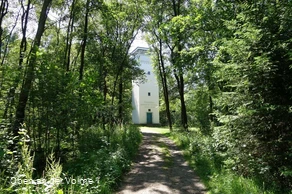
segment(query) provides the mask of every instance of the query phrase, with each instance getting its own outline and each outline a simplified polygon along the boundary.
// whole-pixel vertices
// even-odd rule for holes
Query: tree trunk
[[[19,67],[21,68],[23,63],[24,55],[27,49],[26,33],[27,29],[28,19],[31,3],[31,0],[28,0],[26,11],[24,8],[23,3],[22,1],[22,5],[23,13],[21,22],[22,26],[22,38],[20,46],[20,50],[19,57],[20,55],[19,63]]]
[[[81,62],[79,72],[79,80],[80,82],[83,78],[83,76],[85,61],[85,53],[87,41],[88,33],[88,25],[89,9],[89,5],[90,1],[88,0],[86,2],[86,6],[85,21],[83,33],[83,38],[81,48]]]
[[[185,93],[184,90],[184,79],[182,74],[181,73],[179,77],[180,81],[180,84],[181,82],[179,90],[181,106],[181,112],[182,124],[183,128],[187,131],[188,129],[188,125],[187,112],[185,103],[184,94]]]
[[[67,72],[69,72],[70,68],[70,59],[72,43],[72,35],[74,24],[74,18],[75,20],[74,12],[75,8],[76,0],[73,0],[71,7],[70,16],[68,25],[67,29],[66,42],[65,52],[64,61],[64,66]]]
[[[187,113],[184,96],[185,92],[184,91],[184,81],[183,72],[182,68],[183,68],[180,60],[181,56],[180,55],[180,51],[182,50],[181,45],[179,41],[178,40],[175,44],[178,49],[177,53],[173,53],[175,52],[172,50],[170,51],[172,52],[171,54],[172,62],[174,66],[174,68],[173,70],[175,78],[177,82],[177,85],[179,93],[181,106],[181,122],[182,126],[185,131],[188,131],[188,124]],[[177,70],[178,68],[178,72]]]
[[[119,85],[119,94],[118,99],[119,97],[118,108],[118,121],[121,125],[123,122],[123,80],[121,75]]]
[[[2,46],[4,45],[3,42],[2,35],[3,37],[3,31],[2,24],[5,16],[8,12],[8,1],[6,0],[1,0],[0,9],[0,59],[2,58],[0,66],[0,67],[3,66],[5,59],[5,57],[7,49],[6,48],[3,55],[5,55],[2,57]],[[0,99],[2,96],[2,87],[4,80],[4,69],[3,67],[1,74],[2,72],[2,79],[0,81]],[[7,48],[7,43],[6,46]]]
[[[213,108],[213,100],[211,95],[209,95],[209,111],[210,117],[209,115],[210,122],[213,122],[215,118],[214,119]]]
[[[184,96],[184,87],[183,66],[181,63],[181,56],[180,52],[182,51],[182,45],[181,41],[182,39],[182,35],[179,33],[178,32],[177,38],[174,42],[174,47],[177,48],[177,51],[174,51],[174,49],[171,49],[172,55],[171,53],[172,60],[174,67],[174,73],[177,83],[180,97],[181,107],[181,123],[184,130],[188,131],[188,123],[187,114]],[[181,15],[181,4],[184,3],[180,0],[172,0],[173,12],[173,13],[175,17]],[[178,73],[177,71],[178,69]]]
[[[2,38],[3,32],[2,23],[5,16],[8,12],[8,0],[1,0],[0,9],[0,51],[2,51]],[[1,53],[3,52],[0,52],[0,59],[1,57]]]
[[[112,99],[112,105],[114,104],[115,94],[118,81],[119,78],[124,71],[124,67],[126,62],[126,59],[128,55],[129,50],[134,40],[138,33],[138,32],[131,38],[133,39],[129,41],[127,45],[124,53],[121,58],[123,59],[121,60],[117,69],[117,71],[113,87],[113,95],[111,101]],[[132,30],[131,28],[131,34],[133,34],[135,29],[134,26]],[[114,53],[112,53],[112,58],[114,61]],[[113,47],[116,48],[116,47],[117,46]]]
[[[170,131],[172,131],[172,123],[170,111],[169,98],[168,92],[167,77],[166,73],[165,68],[162,51],[162,41],[155,33],[156,38],[159,39],[159,49],[157,53],[159,60],[158,65],[159,70],[159,74],[161,79],[163,90],[164,99],[166,107],[166,113],[168,121],[168,123]]]
[[[28,62],[27,72],[24,78],[17,107],[16,110],[15,120],[12,131],[15,137],[16,136],[18,135],[18,131],[22,124],[23,124],[25,116],[25,111],[30,92],[34,78],[35,62],[36,64],[37,56],[37,52],[39,48],[41,42],[41,38],[45,29],[45,25],[47,17],[48,11],[49,11],[52,0],[44,0],[44,1],[40,15],[37,32],[35,37],[30,56]]]
[[[184,95],[184,79],[182,74],[177,75],[176,69],[174,69],[174,73],[177,83],[180,99],[181,107],[181,122],[182,126],[185,131],[188,131],[188,127],[187,114],[185,102]]]
[[[21,1],[21,6],[23,11],[21,23],[22,37],[20,45],[19,60],[18,69],[18,73],[21,73],[23,62],[27,48],[27,43],[26,36],[28,20],[29,13],[31,4],[31,0],[28,0],[27,6],[26,9],[24,8],[23,1]],[[13,85],[13,87],[11,87],[7,96],[8,101],[5,108],[3,116],[4,119],[6,119],[8,114],[9,110],[14,103],[15,93],[16,89],[20,82],[20,75],[18,75],[15,79]]]

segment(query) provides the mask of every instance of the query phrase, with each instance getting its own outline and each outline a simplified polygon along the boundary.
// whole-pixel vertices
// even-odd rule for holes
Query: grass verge
[[[187,133],[185,132],[175,131],[166,135],[175,141],[175,142],[184,152],[185,158],[201,179],[207,188],[209,194],[233,194],[237,193],[244,194],[255,194],[259,193],[266,194],[272,194],[276,192],[270,190],[266,190],[265,185],[260,186],[257,182],[252,179],[248,178],[238,175],[235,171],[227,169],[224,164],[229,161],[224,161],[225,157],[217,153],[216,153],[212,147],[212,141],[211,137],[205,136],[201,134],[198,130],[190,130],[192,131]]]
[[[159,127],[140,127],[141,131],[146,132],[150,132],[162,134],[166,134],[170,132],[171,131],[167,128]]]

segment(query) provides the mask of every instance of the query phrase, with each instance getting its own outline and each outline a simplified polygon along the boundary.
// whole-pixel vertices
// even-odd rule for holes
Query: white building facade
[[[134,124],[160,124],[159,115],[159,89],[157,80],[155,76],[151,62],[150,56],[148,53],[148,48],[142,47],[138,47],[132,51],[132,53],[137,61],[140,63],[140,68],[144,70],[146,78],[146,80],[142,82],[137,80],[132,80],[132,108],[133,106],[132,115],[132,120]]]

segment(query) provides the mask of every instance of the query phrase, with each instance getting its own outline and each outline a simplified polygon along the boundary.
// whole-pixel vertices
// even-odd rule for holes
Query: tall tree
[[[186,130],[188,130],[188,122],[186,106],[185,101],[185,89],[184,70],[184,66],[183,61],[181,56],[181,52],[183,49],[183,38],[182,34],[179,30],[179,26],[176,26],[174,30],[175,30],[174,36],[172,41],[174,42],[168,46],[170,46],[171,54],[171,60],[174,67],[173,71],[177,84],[179,95],[180,96],[181,120],[182,127]],[[172,0],[173,16],[174,16],[173,21],[175,22],[177,17],[178,18],[182,15],[182,11],[185,12],[187,10],[183,10],[185,2],[180,0],[176,1],[177,0]]]
[[[85,58],[85,54],[87,41],[88,33],[88,28],[89,12],[90,4],[90,0],[87,0],[86,3],[85,8],[85,12],[84,25],[81,46],[81,60],[79,72],[79,81],[82,81],[84,72]]]
[[[41,44],[41,39],[43,34],[45,30],[45,24],[47,19],[47,15],[49,11],[52,0],[45,0],[43,3],[38,23],[38,28],[34,40],[30,54],[27,64],[27,69],[20,93],[18,104],[16,109],[15,120],[12,131],[15,136],[19,135],[18,134],[18,131],[22,124],[23,124],[25,117],[25,111],[30,92],[34,78],[35,65],[37,60],[37,53]]]
[[[76,3],[77,5],[77,0],[73,0],[70,6],[70,12],[68,24],[67,28],[66,37],[65,55],[64,56],[64,66],[67,72],[70,70],[70,58],[72,46],[73,37],[73,33],[75,18],[76,17],[74,13],[75,13]]]
[[[8,0],[1,0],[0,9],[0,57],[1,59],[2,51],[2,44],[3,36],[2,38],[3,32],[3,28],[2,24],[4,20],[4,17],[7,15],[8,11]]]
[[[159,48],[157,49],[155,49],[158,61],[157,60],[159,73],[163,88],[163,92],[166,109],[166,113],[168,121],[168,123],[170,131],[172,131],[172,122],[170,110],[170,105],[168,89],[167,74],[165,64],[165,62],[163,58],[163,45],[162,40],[158,38],[158,36],[155,37],[158,39],[159,44]]]
[[[164,102],[165,102],[166,114],[170,130],[172,130],[172,122],[170,108],[170,104],[168,88],[168,84],[166,68],[166,59],[163,53],[166,49],[165,47],[166,45],[163,40],[163,35],[159,30],[160,26],[166,21],[165,17],[167,13],[165,10],[165,5],[163,2],[155,1],[148,5],[147,9],[150,9],[147,13],[146,27],[145,30],[150,34],[147,38],[147,40],[150,45],[152,50],[155,57],[153,58],[155,66],[158,70],[163,92]]]
[[[141,8],[143,6],[142,1],[132,1],[128,1],[109,3],[105,3],[102,10],[101,23],[104,27],[99,35],[99,39],[101,42],[103,51],[100,53],[106,57],[103,60],[102,68],[105,72],[103,76],[104,90],[104,94],[111,90],[111,96],[110,103],[111,109],[116,106],[117,110],[117,114],[111,114],[122,123],[125,116],[124,111],[126,107],[124,103],[126,86],[129,87],[128,85],[130,77],[125,75],[128,70],[134,68],[133,64],[129,58],[129,50],[142,24],[143,12]],[[104,64],[111,65],[110,69]],[[114,112],[116,111],[116,110],[112,110]]]
[[[13,85],[10,89],[7,96],[8,101],[6,104],[5,110],[3,116],[4,119],[6,119],[9,111],[14,102],[15,96],[16,87],[17,88],[20,82],[21,78],[20,74],[23,66],[23,61],[24,61],[27,50],[27,35],[26,37],[27,32],[28,18],[31,7],[31,2],[32,1],[28,0],[26,7],[25,9],[24,3],[23,1],[19,2],[21,3],[22,14],[21,19],[21,27],[22,37],[20,45],[19,54],[18,71],[17,71],[19,75],[15,78]]]

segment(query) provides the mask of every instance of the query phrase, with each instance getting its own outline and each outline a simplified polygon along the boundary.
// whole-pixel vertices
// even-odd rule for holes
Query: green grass
[[[170,132],[169,128],[157,127],[140,127],[141,131],[144,132],[151,132],[163,134],[166,134]]]
[[[231,172],[225,171],[223,171],[219,174],[213,174],[210,180],[209,185],[211,188],[210,193],[215,194],[227,193],[234,194],[232,193],[255,194],[260,193],[267,194],[271,194],[274,192],[268,191],[264,191],[251,179],[245,178],[241,176],[239,176]]]
[[[157,144],[159,147],[161,152],[162,152],[164,163],[164,169],[168,169],[172,167],[170,166],[173,166],[173,159],[170,151],[167,145],[163,142],[158,142],[158,144]],[[156,133],[163,134],[167,136],[169,136],[170,132],[171,131],[167,128],[157,127],[140,127],[140,130],[143,132],[151,132]],[[159,141],[159,137],[157,136],[153,137],[155,138],[154,141]]]
[[[266,191],[263,185],[259,185],[252,179],[241,176],[235,173],[234,171],[226,169],[223,164],[224,159],[220,157],[217,153],[212,152],[212,144],[211,137],[203,136],[197,129],[193,129],[188,133],[176,131],[167,135],[174,140],[177,145],[184,150],[185,159],[189,162],[190,166],[194,169],[203,182],[207,188],[209,194],[238,194],[236,193],[245,194],[256,194],[260,193],[265,194],[272,194],[276,192],[272,191]]]
[[[159,142],[159,144],[158,144],[161,150],[159,151],[161,151],[163,155],[164,165],[164,169],[168,169],[172,167],[173,165],[173,158],[171,153],[167,145],[163,142]]]

